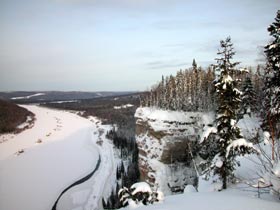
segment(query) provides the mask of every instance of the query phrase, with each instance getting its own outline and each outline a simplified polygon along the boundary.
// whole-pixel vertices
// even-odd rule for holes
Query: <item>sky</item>
[[[215,63],[220,41],[230,35],[236,51],[235,61],[241,61],[240,67],[259,64],[261,56],[262,47],[266,45],[270,39],[266,28],[273,22],[280,5],[278,0],[143,0],[0,0],[0,91],[45,91],[50,90],[73,91],[141,91],[146,90],[161,79],[162,75],[176,74],[177,70],[189,68],[194,58],[198,65],[204,67]]]

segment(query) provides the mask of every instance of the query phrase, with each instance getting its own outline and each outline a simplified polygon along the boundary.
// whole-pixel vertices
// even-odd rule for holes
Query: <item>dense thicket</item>
[[[111,139],[115,147],[119,153],[119,157],[122,161],[120,163],[117,167],[116,174],[116,179],[117,181],[115,189],[112,189],[111,195],[106,199],[103,198],[102,203],[104,209],[117,209],[123,207],[121,202],[119,202],[118,192],[121,188],[126,187],[124,188],[129,188],[135,183],[139,181],[140,175],[138,164],[138,148],[135,139],[126,137],[123,132],[119,132],[114,128],[108,132],[106,136],[107,138]]]

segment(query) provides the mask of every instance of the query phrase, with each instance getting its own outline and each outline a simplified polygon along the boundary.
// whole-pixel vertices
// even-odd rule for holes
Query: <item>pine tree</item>
[[[265,85],[264,83],[265,98],[264,111],[265,115],[263,123],[270,132],[273,138],[280,138],[280,131],[279,127],[280,119],[280,10],[278,10],[277,15],[274,22],[268,27],[268,31],[273,38],[273,39],[265,48],[265,53],[267,60],[265,71]]]
[[[224,41],[223,39],[220,43],[221,50],[217,54],[221,57],[216,59],[217,61],[216,69],[218,72],[215,84],[218,106],[216,116],[216,136],[215,140],[217,145],[217,149],[216,154],[212,161],[212,167],[214,174],[217,174],[222,182],[222,188],[227,189],[227,182],[234,177],[233,173],[236,163],[235,159],[237,155],[249,153],[253,151],[252,144],[246,142],[241,135],[239,127],[236,125],[237,115],[239,109],[239,105],[241,101],[241,92],[237,88],[237,81],[233,77],[235,69],[239,62],[232,62],[232,59],[235,54],[230,36]]]

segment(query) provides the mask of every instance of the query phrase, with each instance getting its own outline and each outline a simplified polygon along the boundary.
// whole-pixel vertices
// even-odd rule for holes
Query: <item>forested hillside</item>
[[[13,103],[8,101],[0,100],[0,134],[10,132],[19,132],[27,127],[32,123],[34,115],[30,112],[24,108],[21,107]],[[22,125],[27,121],[28,119],[28,123],[26,125]]]

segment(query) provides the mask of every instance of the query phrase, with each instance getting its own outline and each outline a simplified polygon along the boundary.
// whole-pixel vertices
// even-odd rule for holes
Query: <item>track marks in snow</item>
[[[101,121],[94,117],[89,118],[92,124],[91,131],[91,136],[90,140],[94,146],[94,147],[100,156],[101,161],[98,169],[94,175],[88,180],[70,189],[62,196],[58,204],[58,210],[97,210],[102,209],[102,198],[105,193],[106,197],[111,191],[112,184],[115,178],[115,172],[116,168],[114,158],[113,146],[110,142],[106,137],[106,133],[112,128],[108,125],[102,125]]]

